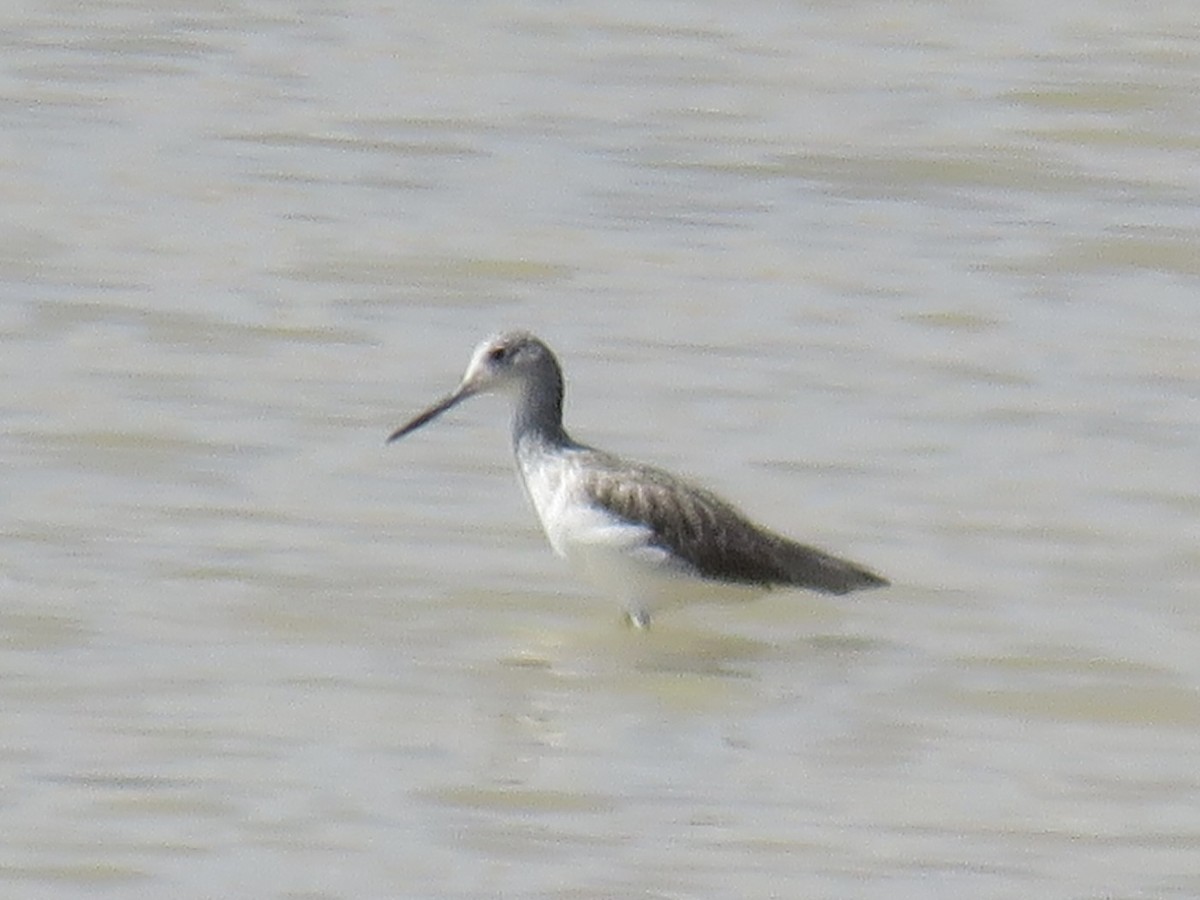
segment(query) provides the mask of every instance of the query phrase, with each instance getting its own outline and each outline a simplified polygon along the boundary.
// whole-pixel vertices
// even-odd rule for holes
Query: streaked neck
[[[552,360],[548,360],[546,365],[526,381],[518,395],[513,420],[513,441],[515,449],[526,443],[534,443],[552,446],[568,445],[572,442],[562,426],[562,415],[564,387],[560,369]]]

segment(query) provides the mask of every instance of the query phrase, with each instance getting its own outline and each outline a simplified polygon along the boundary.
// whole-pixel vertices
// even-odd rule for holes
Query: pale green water
[[[1200,894],[1200,127],[1200,23],[1192,4],[518,4],[27,4],[0,12],[0,209],[0,463],[0,896],[17,898],[416,897],[1192,898]],[[634,635],[549,554],[509,470],[504,405],[479,399],[399,446],[382,446],[390,429],[456,382],[478,338],[509,325],[542,333],[567,365],[569,422],[582,439],[695,475],[771,525],[881,569],[896,586],[843,601],[784,593],[749,607],[690,610]]]

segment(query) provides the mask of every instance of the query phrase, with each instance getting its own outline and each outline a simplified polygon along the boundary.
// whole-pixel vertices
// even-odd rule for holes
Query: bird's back
[[[794,541],[751,522],[740,511],[716,495],[655,467],[630,462],[604,452],[585,448],[587,458],[580,460],[581,487],[590,501],[620,519],[648,529],[651,542],[694,571],[701,578],[742,585],[767,587],[793,585],[837,595],[888,584],[885,579],[855,564]]]

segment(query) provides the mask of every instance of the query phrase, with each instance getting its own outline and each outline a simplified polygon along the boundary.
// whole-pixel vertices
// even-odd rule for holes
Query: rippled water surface
[[[0,376],[0,560],[0,895],[17,898],[412,897],[1196,898],[1200,891],[1200,29],[1193,3],[606,3],[70,3],[30,0],[0,12]],[[455,384],[478,338],[513,325],[538,331],[567,367],[569,425],[582,440],[689,473],[772,526],[880,569],[894,587],[838,600],[785,591],[751,605],[686,609],[638,635],[549,552],[510,472],[504,402],[479,398],[398,445],[382,445],[392,427]]]

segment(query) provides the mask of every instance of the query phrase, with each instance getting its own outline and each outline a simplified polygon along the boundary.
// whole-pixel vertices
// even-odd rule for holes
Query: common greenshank
[[[518,331],[491,337],[477,346],[458,388],[392,433],[387,442],[396,441],[473,395],[487,392],[506,393],[514,399],[512,438],[518,475],[553,550],[601,588],[623,601],[627,622],[644,629],[658,611],[696,601],[748,598],[775,587],[796,586],[836,595],[889,584],[886,579],[858,565],[797,542],[755,524],[726,501],[663,470],[623,459],[572,440],[562,424],[564,382],[561,367],[549,347],[531,333]]]

